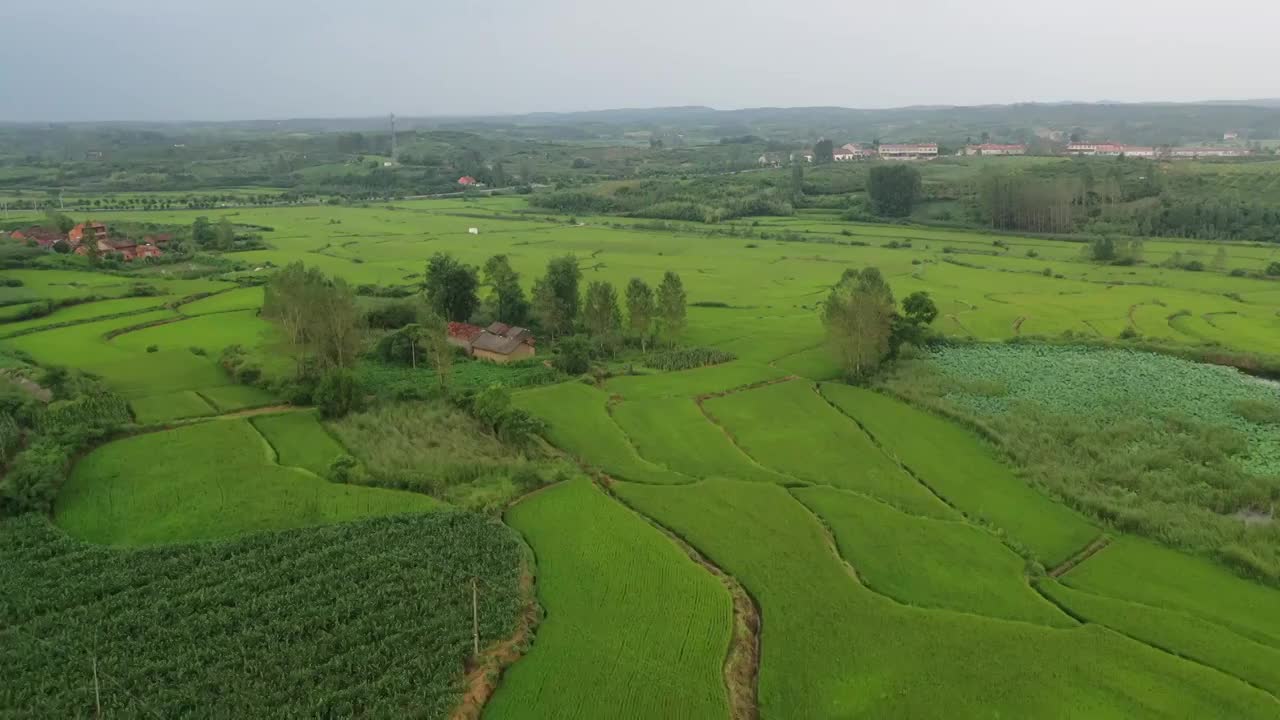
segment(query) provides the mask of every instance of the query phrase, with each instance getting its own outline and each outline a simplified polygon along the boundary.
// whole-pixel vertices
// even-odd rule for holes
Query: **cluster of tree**
[[[1115,238],[1108,236],[1101,236],[1090,241],[1087,250],[1088,258],[1096,262],[1118,265],[1134,265],[1139,263],[1143,260],[1144,244],[1142,238]]]
[[[337,417],[357,408],[361,398],[358,386],[351,371],[362,349],[362,324],[353,289],[344,279],[326,276],[317,268],[307,268],[299,261],[282,268],[265,284],[262,316],[279,328],[285,351],[295,362],[294,398],[303,402],[314,401],[326,416]]]
[[[996,229],[1049,233],[1070,233],[1075,227],[1074,213],[1076,205],[1081,201],[1083,185],[1073,178],[1034,178],[1018,173],[986,172],[980,179],[978,185],[978,204],[985,222]]]
[[[47,405],[9,384],[0,389],[0,465],[8,466],[0,482],[0,516],[33,512],[48,512],[64,483],[74,455],[132,421],[127,401],[93,378],[58,367],[45,368],[39,383],[52,393],[52,400]]]
[[[526,297],[517,273],[506,255],[495,255],[487,260],[482,271],[445,253],[436,253],[428,263],[424,278],[425,301],[435,313],[450,321],[467,322],[479,316],[513,325],[533,324],[553,339],[571,335],[579,328],[608,346],[628,336],[635,338],[645,347],[654,336],[672,342],[684,330],[687,299],[680,277],[668,270],[656,291],[641,278],[633,278],[625,290],[627,321],[624,331],[620,297],[612,284],[604,281],[594,281],[581,291],[582,271],[575,256],[568,255],[550,259],[543,275],[534,281],[530,298]],[[488,291],[483,300],[480,295],[482,290]]]
[[[867,182],[867,194],[873,210],[878,215],[885,217],[906,217],[910,215],[922,192],[922,182],[919,170],[906,163],[878,164],[870,169]]]
[[[658,219],[713,223],[751,216],[789,216],[794,214],[793,192],[790,188],[762,184],[737,178],[703,178],[691,181],[649,179],[636,185],[621,186],[609,194],[582,190],[563,190],[533,195],[529,203],[544,209],[567,214],[619,214]]]
[[[847,269],[827,297],[822,308],[822,316],[830,345],[846,375],[851,379],[862,380],[874,373],[885,361],[895,359],[904,343],[921,344],[927,339],[928,327],[938,315],[937,307],[927,293],[920,291],[911,294],[903,302],[899,313],[891,288],[877,268],[867,267],[860,271]]]

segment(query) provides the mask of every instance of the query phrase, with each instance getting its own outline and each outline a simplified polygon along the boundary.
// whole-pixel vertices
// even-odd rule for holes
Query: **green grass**
[[[641,482],[664,484],[690,482],[692,478],[665,469],[647,461],[639,455],[607,411],[608,396],[600,390],[579,382],[568,382],[557,385],[519,392],[512,397],[515,405],[536,415],[548,423],[547,438],[558,447],[618,478]]]
[[[731,599],[725,587],[655,528],[581,478],[553,487],[520,502],[507,512],[507,521],[525,536],[538,558],[538,598],[546,611],[530,653],[504,674],[499,690],[485,710],[485,718],[726,718],[728,709],[722,668],[731,632]]]
[[[618,482],[616,491],[639,510],[677,532],[745,586],[762,609],[762,627],[759,696],[761,717],[797,717],[954,718],[1016,718],[1085,717],[1101,720],[1141,717],[1190,717],[1273,718],[1280,707],[1275,698],[1223,674],[1174,657],[1097,626],[1087,625],[1068,630],[952,612],[906,607],[861,586],[831,550],[819,522],[783,488],[772,484],[711,480],[688,486],[663,487]]]
[[[444,511],[156,548],[126,549],[95,546],[72,539],[35,514],[0,521],[0,564],[4,569],[0,610],[0,666],[5,667],[0,716],[67,718],[96,716],[99,701],[103,717],[447,717],[461,698],[462,678],[472,645],[471,580],[479,577],[479,628],[482,647],[512,634],[520,605],[519,578],[521,546],[513,531],[478,514]],[[207,703],[216,695],[216,710]]]
[[[327,478],[330,464],[339,456],[347,454],[347,450],[325,431],[313,412],[289,412],[272,415],[263,415],[252,418],[250,422],[267,440],[275,451],[277,464],[308,470],[322,478]]]
[[[832,531],[842,556],[848,559],[865,585],[898,601],[915,606],[950,609],[999,618],[1024,621],[1057,627],[1070,627],[1076,624],[1032,589],[1024,576],[1025,561],[1005,546],[992,533],[964,522],[946,521],[908,516],[880,502],[830,487],[793,488],[793,495],[819,516]]]
[[[1059,583],[1047,579],[1040,582],[1042,591],[1077,617],[1115,630],[1129,636],[1245,680],[1280,697],[1280,649],[1249,640],[1219,625],[1187,613],[1119,600],[1072,589]]]
[[[134,398],[129,401],[138,424],[149,424],[185,418],[198,417],[216,414],[217,410],[198,394],[192,391],[183,390],[165,394]]]
[[[845,385],[824,384],[820,387],[824,397],[862,424],[882,446],[943,497],[970,517],[978,519],[1006,532],[1011,539],[1031,551],[1047,566],[1057,565],[1081,550],[1098,535],[1098,531],[1075,512],[1051,500],[1022,481],[971,431],[885,395]]]
[[[856,425],[824,402],[811,384],[799,380],[785,382],[707,400],[703,405],[709,415],[719,422],[748,454],[766,467],[810,483],[825,484],[866,493],[914,514],[940,518],[955,518],[955,513],[882,453]]]
[[[223,385],[217,387],[205,388],[197,392],[221,413],[271,405],[278,402],[277,398],[270,393],[258,387],[243,385]]]
[[[1140,539],[1118,538],[1104,549],[1060,578],[1067,586],[1095,594],[1191,614],[1222,625],[1252,640],[1280,649],[1280,591],[1238,578],[1226,570],[1206,560],[1182,554]]]
[[[635,376],[622,376],[610,379],[605,385],[608,392],[620,395],[627,399],[638,399],[672,397],[690,397],[724,391],[784,376],[781,371],[762,365],[735,361],[720,365],[684,371]]]
[[[244,420],[206,422],[119,440],[97,448],[78,462],[55,504],[54,521],[72,536],[93,542],[117,545],[148,545],[225,537],[255,531],[294,528],[396,513],[435,510],[441,503],[424,495],[373,488],[336,485],[299,470],[283,467],[272,461],[270,445]]]
[[[725,477],[733,479],[785,482],[789,479],[755,463],[731,442],[722,430],[710,422],[702,413],[694,400],[685,397],[621,402],[613,406],[611,410],[614,419],[626,434],[642,457],[656,464],[692,477]]]

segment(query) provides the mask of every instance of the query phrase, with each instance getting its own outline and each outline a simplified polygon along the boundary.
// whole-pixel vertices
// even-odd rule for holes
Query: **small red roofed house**
[[[474,186],[478,184],[476,179],[470,176],[462,176],[457,181],[459,185],[466,187],[470,187]]]

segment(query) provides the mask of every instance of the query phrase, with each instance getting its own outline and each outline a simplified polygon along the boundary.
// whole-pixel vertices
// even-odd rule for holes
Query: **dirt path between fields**
[[[521,611],[518,617],[516,629],[512,635],[489,646],[476,658],[471,658],[466,665],[465,690],[460,704],[450,716],[450,720],[477,720],[481,716],[484,706],[496,691],[503,672],[525,654],[539,620],[539,610],[534,589],[535,579],[527,561],[522,558],[520,576]]]
[[[1065,574],[1107,547],[1111,541],[1111,537],[1104,534],[1096,538],[1081,551],[1048,572],[1050,577],[1057,578]]]
[[[730,647],[725,659],[723,671],[732,720],[755,720],[759,719],[758,696],[758,682],[761,647],[760,643],[762,620],[758,604],[738,581],[703,555],[683,538],[630,505],[611,490],[612,478],[605,476],[599,484],[607,495],[631,511],[674,543],[697,564],[722,582],[730,594],[732,601],[733,626]]]

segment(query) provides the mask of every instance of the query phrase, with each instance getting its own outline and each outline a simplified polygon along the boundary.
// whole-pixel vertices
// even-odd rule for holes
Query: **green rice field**
[[[515,197],[235,209],[235,223],[260,227],[264,248],[226,254],[238,269],[191,280],[178,265],[154,264],[115,274],[63,269],[2,269],[0,292],[0,365],[39,379],[41,366],[82,369],[128,400],[135,422],[76,456],[50,516],[0,521],[0,554],[31,589],[18,604],[0,602],[0,662],[22,686],[0,685],[0,717],[91,717],[86,638],[107,620],[102,656],[131,695],[111,694],[104,716],[198,716],[210,692],[229,692],[227,712],[247,716],[567,718],[1089,718],[1280,718],[1280,589],[1265,568],[1280,567],[1280,393],[1270,381],[1120,343],[1121,334],[1199,359],[1280,358],[1280,281],[1264,276],[1278,249],[1226,242],[1227,262],[1195,273],[1159,265],[1174,255],[1212,258],[1218,244],[1148,238],[1144,262],[1126,267],[1087,262],[1082,243],[963,230],[841,221],[839,210],[804,209],[791,216],[663,226],[638,218],[545,216]],[[723,350],[735,359],[701,368],[658,373],[634,347],[574,378],[538,361],[511,367],[459,359],[447,377],[456,402],[438,400],[434,373],[361,358],[355,369],[366,408],[323,422],[312,407],[283,407],[294,364],[262,310],[261,278],[295,261],[360,286],[362,310],[389,302],[387,288],[418,289],[427,260],[442,251],[475,266],[504,253],[528,293],[550,259],[573,253],[586,284],[681,276],[690,306],[679,346]],[[952,343],[915,349],[866,386],[848,385],[827,344],[819,306],[844,271],[878,267],[898,300],[925,290],[940,310],[930,328]],[[456,399],[498,384],[511,390],[512,405],[546,423],[540,437],[517,447]],[[240,344],[264,373],[262,387],[238,384],[217,362],[226,346]],[[215,211],[112,211],[112,218],[186,225]],[[140,644],[164,625],[181,626],[173,659]],[[41,303],[91,298],[37,318],[15,319]],[[334,458],[357,460],[347,485],[328,479]],[[278,658],[260,642],[269,635],[303,659]],[[537,361],[553,357],[555,344],[538,336]],[[482,658],[472,658],[471,622],[479,625]],[[28,638],[32,634],[65,644],[63,653]]]
[[[224,537],[255,531],[294,528],[381,515],[436,510],[441,504],[425,495],[373,488],[335,485],[308,473],[276,463],[271,447],[246,419],[206,422],[128,438],[100,447],[80,461],[58,499],[53,516],[55,523],[75,537],[97,543],[116,545],[147,545]]]
[[[721,668],[728,647],[731,623],[730,598],[726,589],[657,530],[584,480],[575,480],[529,497],[507,512],[507,521],[527,539],[538,559],[539,598],[547,613],[531,653],[510,670],[484,716],[491,718],[581,718],[724,717],[729,712]]]

